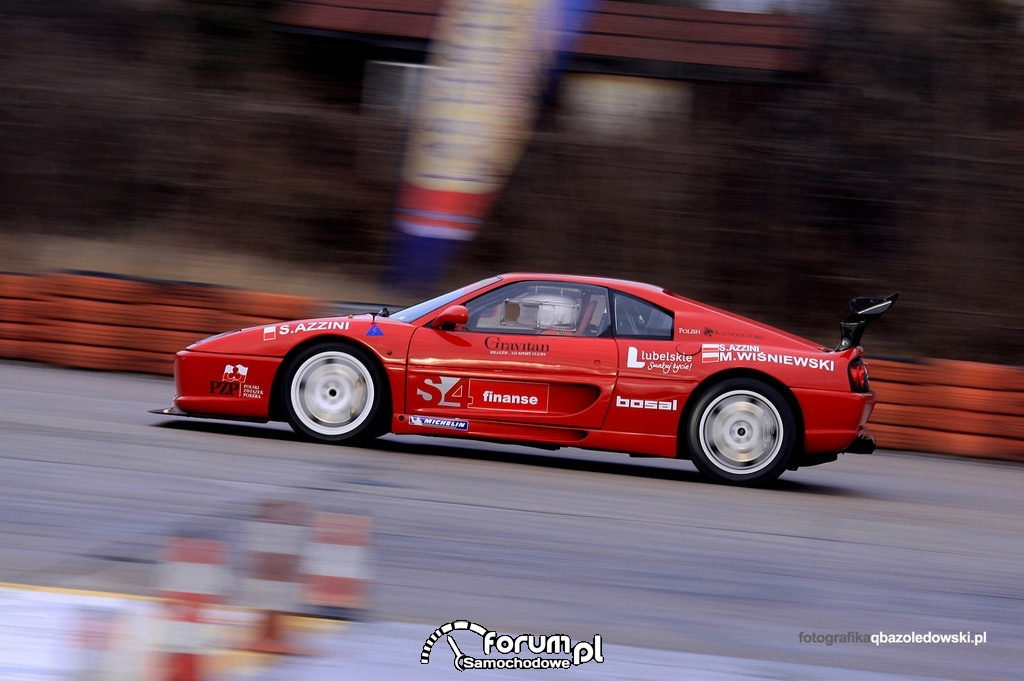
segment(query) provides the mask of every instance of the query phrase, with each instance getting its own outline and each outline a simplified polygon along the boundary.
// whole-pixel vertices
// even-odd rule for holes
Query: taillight
[[[861,393],[869,391],[869,379],[867,365],[859,358],[851,362],[848,366],[848,372],[851,389],[852,391]]]

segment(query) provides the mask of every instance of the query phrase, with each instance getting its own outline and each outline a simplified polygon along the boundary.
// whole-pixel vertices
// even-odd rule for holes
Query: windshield
[[[410,322],[431,312],[442,308],[466,294],[501,280],[500,277],[491,277],[419,303],[394,313],[389,318],[405,322]]]

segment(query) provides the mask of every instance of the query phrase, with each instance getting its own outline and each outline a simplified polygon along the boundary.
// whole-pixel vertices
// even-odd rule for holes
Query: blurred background
[[[570,54],[522,155],[474,240],[466,243],[437,286],[442,290],[504,270],[560,271],[641,279],[834,345],[847,300],[857,295],[902,292],[897,308],[866,335],[866,347],[875,356],[941,357],[1024,365],[1024,235],[1024,9],[1012,0],[852,0],[765,3],[751,2],[597,3],[610,6],[657,5],[648,12],[677,27],[680,21],[729,22],[703,11],[740,10],[767,14],[782,31],[769,34],[785,57],[774,63],[709,62],[691,40],[640,59],[586,49]],[[426,43],[415,35],[367,36],[351,27],[313,26],[298,19],[298,4],[278,0],[2,0],[0,12],[0,269],[23,272],[70,267],[240,285],[345,300],[395,300],[385,277],[415,69],[426,60]],[[425,0],[422,21],[438,6]]]

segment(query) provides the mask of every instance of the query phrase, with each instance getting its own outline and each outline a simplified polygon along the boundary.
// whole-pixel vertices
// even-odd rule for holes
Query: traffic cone
[[[298,655],[309,654],[308,650],[287,640],[284,622],[285,614],[296,612],[298,601],[297,577],[301,549],[308,530],[307,526],[308,510],[301,502],[271,501],[262,504],[257,518],[249,523],[248,551],[249,555],[247,574],[242,583],[241,604],[261,612],[255,638],[244,648],[249,651],[285,655]]]
[[[169,540],[165,558],[158,577],[158,594],[162,599],[162,634],[158,650],[162,653],[159,668],[161,681],[204,681],[206,657],[213,652],[213,626],[206,615],[210,606],[225,603],[230,574],[226,561],[226,552],[223,542],[208,539],[175,537]]]
[[[370,553],[372,521],[369,517],[331,513],[317,513],[314,519],[310,541],[304,554],[301,571],[302,589],[302,603],[313,606],[319,611],[332,612],[347,619],[362,619],[369,608],[369,594],[371,583]]]

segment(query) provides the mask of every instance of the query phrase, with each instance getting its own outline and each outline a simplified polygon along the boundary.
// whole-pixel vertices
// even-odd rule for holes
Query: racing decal
[[[702,344],[701,358],[703,363],[710,363],[742,361],[768,363],[809,368],[826,371],[835,371],[835,361],[813,357],[803,357],[794,355],[764,352],[758,345],[732,344]]]
[[[525,411],[546,413],[548,411],[550,386],[544,384],[504,381],[496,381],[476,379],[470,379],[469,384],[469,406],[473,408],[494,409],[505,409],[515,411]]]
[[[245,383],[248,372],[248,367],[240,364],[236,365],[229,365],[225,365],[223,376],[224,382]]]
[[[410,425],[416,426],[448,429],[464,431],[468,431],[469,427],[468,421],[457,419],[449,419],[432,417],[416,416],[410,416]]]
[[[365,335],[369,337],[374,336],[384,336],[384,332],[378,324],[372,323],[368,329]]]
[[[546,413],[549,408],[550,386],[546,384],[482,379],[466,379],[449,376],[439,376],[435,378],[425,378],[416,393],[419,398],[432,406],[479,409],[494,409]]]
[[[214,394],[237,397],[240,393],[241,389],[241,384],[235,382],[221,381],[210,381],[210,386],[209,393]]]
[[[263,340],[266,341],[274,340],[278,337],[293,334],[319,331],[348,330],[350,326],[350,322],[346,321],[327,320],[323,321],[303,322],[281,324],[273,326],[264,327],[263,332]]]
[[[723,330],[711,328],[706,326],[703,332],[707,337],[718,336],[722,336],[734,338],[742,338],[758,340],[763,340],[763,335],[755,332],[743,331]]]
[[[498,336],[487,336],[484,341],[484,345],[489,351],[491,355],[524,356],[546,356],[550,350],[550,345],[546,343],[539,343],[524,339],[509,340]]]
[[[465,395],[461,377],[440,376],[436,380],[428,378],[423,380],[423,385],[426,390],[422,388],[417,389],[417,395],[426,402],[445,407],[463,407],[465,403]]]
[[[622,396],[616,396],[616,401],[615,406],[621,408],[669,411],[676,411],[678,407],[678,401],[675,399],[669,401],[632,399]]]
[[[240,364],[235,365],[227,364],[224,369],[221,380],[210,380],[209,394],[256,399],[260,399],[265,395],[261,386],[247,384],[247,377],[249,368]]]
[[[629,346],[627,350],[626,368],[633,369],[642,369],[652,372],[659,372],[665,374],[678,373],[691,370],[693,365],[693,355],[676,352],[657,352],[641,350],[633,346]]]

